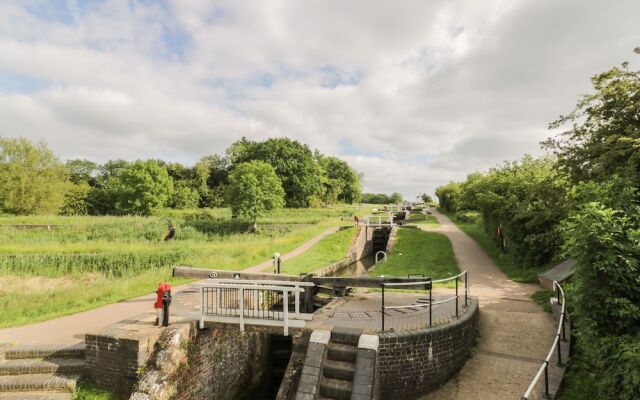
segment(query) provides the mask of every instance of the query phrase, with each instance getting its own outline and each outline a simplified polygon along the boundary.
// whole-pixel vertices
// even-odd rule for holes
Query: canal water
[[[336,277],[350,277],[366,275],[368,270],[375,264],[374,255],[369,255],[337,271],[331,276]]]

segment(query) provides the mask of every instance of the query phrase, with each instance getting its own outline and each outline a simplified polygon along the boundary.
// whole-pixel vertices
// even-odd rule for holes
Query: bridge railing
[[[561,286],[557,281],[553,281],[553,286],[558,304],[561,304],[561,311],[558,326],[554,340],[549,352],[521,399],[522,400],[529,400],[534,389],[542,377],[544,376],[544,398],[549,398],[549,365],[554,352],[555,350],[557,353],[557,358],[558,366],[562,366],[563,364],[561,348],[561,342],[567,342],[565,327],[565,321],[566,301],[564,292]]]
[[[459,283],[460,279],[464,281],[464,306],[468,306],[469,291],[468,290],[468,271],[464,271],[456,276],[437,280],[425,279],[425,281],[419,282],[385,283],[381,283],[382,294],[381,299],[382,327],[381,331],[385,332],[385,312],[386,310],[428,307],[429,311],[429,327],[432,327],[432,316],[433,306],[446,303],[455,300],[455,311],[456,319],[459,318],[459,300],[460,296]],[[401,305],[391,306],[385,304],[385,289],[392,288],[413,287],[423,285],[425,289],[429,293],[428,301],[424,303],[416,303],[408,305]],[[433,288],[433,284],[447,282],[455,280],[455,295],[445,299],[434,302],[432,292]]]
[[[377,227],[394,225],[394,219],[392,213],[385,216],[381,215],[375,215],[365,216],[362,220],[363,224],[367,226],[372,226]]]
[[[289,327],[304,327],[304,321],[312,318],[311,314],[300,313],[300,294],[305,292],[305,287],[314,287],[313,282],[254,280],[218,279],[199,284],[200,288],[200,310],[199,321],[200,327],[204,328],[205,321],[233,323],[238,323],[242,332],[245,328],[245,324],[276,326],[284,326],[284,336],[288,335]]]

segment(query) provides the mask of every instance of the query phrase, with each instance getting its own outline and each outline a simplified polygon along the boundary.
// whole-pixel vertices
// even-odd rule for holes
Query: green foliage
[[[228,151],[234,169],[240,164],[251,160],[262,161],[271,165],[280,181],[286,195],[285,200],[287,207],[309,207],[314,201],[314,196],[318,193],[321,173],[320,168],[316,162],[312,152],[308,146],[287,138],[272,138],[262,142],[253,142],[243,139],[233,144]]]
[[[335,157],[323,156],[316,153],[316,158],[321,169],[322,177],[320,191],[320,196],[325,204],[335,204],[339,199],[345,203],[352,204],[359,201],[361,196],[361,188],[360,177],[356,171],[346,162]]]
[[[110,391],[99,389],[92,383],[85,379],[81,381],[73,396],[73,400],[117,400],[118,398],[116,393]]]
[[[558,156],[560,166],[568,172],[574,182],[593,180],[604,181],[615,175],[623,178],[633,186],[640,187],[640,71],[628,70],[628,63],[623,63],[622,68],[615,67],[592,78],[595,92],[582,97],[574,111],[560,118],[550,125],[554,128],[560,127],[571,123],[571,129],[543,144],[547,147],[554,150]]]
[[[261,161],[251,161],[237,164],[228,176],[229,183],[227,187],[227,201],[231,206],[234,213],[246,216],[250,218],[255,226],[258,217],[264,216],[268,212],[280,208],[284,206],[284,197],[285,193],[282,187],[280,180],[276,174],[274,169],[271,165]]]
[[[393,193],[392,195],[369,193],[364,193],[361,197],[361,202],[368,204],[396,204],[402,201],[402,196],[398,193]]]
[[[422,274],[433,279],[446,278],[458,274],[459,270],[455,260],[452,247],[448,238],[444,234],[433,232],[426,232],[418,229],[402,228],[398,230],[396,242],[387,262],[378,264],[369,272],[369,276],[390,276],[405,277],[409,274]]]
[[[35,145],[26,139],[7,139],[0,137],[0,211],[17,214],[46,214],[57,213],[64,203],[65,194],[69,186],[68,174],[66,169],[44,142],[40,142]]]
[[[171,198],[169,204],[172,208],[181,209],[189,209],[198,208],[200,201],[200,195],[196,190],[189,187],[181,180],[175,187]]]
[[[75,184],[80,184],[84,183],[89,184],[93,182],[95,174],[99,166],[94,162],[84,159],[73,159],[69,160],[65,163],[70,175],[70,180]]]
[[[89,198],[91,187],[85,182],[79,181],[79,183],[69,185],[67,193],[65,194],[64,203],[59,213],[62,215],[87,215],[89,211]]]
[[[443,211],[448,212],[454,212],[458,210],[459,204],[459,198],[461,190],[461,185],[455,182],[451,182],[436,189],[436,195],[438,198],[440,207]]]
[[[105,184],[104,192],[113,200],[113,211],[118,214],[150,215],[156,209],[166,206],[173,192],[173,183],[165,168],[161,166],[154,160],[139,161],[128,164],[110,176]]]
[[[479,212],[475,211],[461,211],[457,213],[456,214],[456,218],[461,222],[474,224],[480,221],[481,216]]]
[[[545,312],[552,312],[550,301],[550,299],[554,296],[554,292],[546,289],[542,290],[536,292],[531,295],[532,300],[543,308]]]
[[[419,196],[420,200],[425,204],[429,204],[433,203],[433,200],[431,196],[425,193],[424,193],[420,195]]]

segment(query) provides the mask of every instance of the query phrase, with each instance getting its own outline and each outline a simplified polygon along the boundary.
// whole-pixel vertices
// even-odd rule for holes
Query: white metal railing
[[[280,326],[284,326],[284,335],[288,336],[289,326],[304,327],[304,320],[312,320],[312,314],[300,313],[300,294],[304,293],[305,289],[315,285],[311,282],[264,280],[213,279],[196,285],[200,287],[200,306],[199,321],[200,329],[204,328],[205,321],[233,323],[238,323],[242,332],[246,324]]]
[[[429,307],[429,326],[432,326],[432,312],[433,306],[449,302],[455,299],[456,300],[455,307],[456,318],[459,318],[459,285],[458,283],[462,276],[464,276],[464,302],[465,308],[468,304],[468,299],[469,295],[468,288],[468,271],[465,270],[459,274],[452,277],[436,280],[429,279],[424,281],[412,282],[386,283],[381,283],[382,289],[381,309],[382,315],[382,331],[385,332],[385,311],[391,309],[399,309],[425,307]],[[385,306],[385,288],[393,287],[397,288],[415,286],[420,286],[424,285],[429,294],[429,301],[426,303],[419,303],[407,305],[391,306]],[[433,284],[451,281],[451,280],[455,280],[455,295],[449,298],[434,302],[432,296]]]
[[[376,252],[374,262],[375,260],[375,264],[379,263],[380,261],[387,262],[388,260],[387,254],[386,252],[381,250],[381,251]],[[380,260],[379,255],[382,254],[382,258]]]
[[[561,304],[561,310],[558,327],[556,333],[555,338],[548,354],[521,399],[522,400],[529,400],[530,396],[543,374],[544,376],[544,396],[549,399],[549,382],[548,369],[554,350],[557,350],[558,366],[562,367],[561,341],[566,342],[565,323],[566,300],[564,292],[561,286],[557,281],[553,281],[553,286],[558,303]]]
[[[369,226],[373,226],[377,227],[394,225],[394,218],[393,214],[389,213],[389,214],[385,216],[379,215],[375,215],[367,216],[363,218],[364,225]]]

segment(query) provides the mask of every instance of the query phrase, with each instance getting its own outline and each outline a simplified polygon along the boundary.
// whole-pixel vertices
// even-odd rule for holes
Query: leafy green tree
[[[198,192],[194,189],[190,187],[182,181],[175,184],[173,193],[169,202],[169,206],[173,208],[180,209],[185,209],[196,208],[199,206],[200,196]]]
[[[94,177],[98,169],[98,164],[92,161],[85,159],[73,159],[69,160],[65,163],[70,175],[70,180],[75,184],[79,184],[83,183],[94,184]]]
[[[394,204],[401,203],[403,200],[403,195],[397,192],[394,192],[390,197],[390,203]]]
[[[166,168],[162,167],[154,160],[141,161],[139,160],[118,169],[105,184],[104,190],[110,198],[114,200],[113,211],[118,214],[150,215],[156,209],[166,206],[173,192],[173,183],[167,172]]]
[[[284,199],[285,193],[280,180],[276,174],[274,169],[270,164],[260,161],[254,160],[247,162],[237,164],[230,173],[228,178],[229,182],[226,188],[226,200],[231,207],[234,215],[240,215],[248,217],[252,220],[254,231],[257,226],[257,218],[263,216],[270,211],[284,206]]]
[[[433,202],[433,200],[431,196],[425,193],[423,193],[417,197],[425,204],[429,204]]]
[[[65,194],[69,186],[69,176],[66,168],[43,141],[35,144],[24,138],[12,139],[0,137],[0,207],[3,211],[16,214],[54,214],[58,212],[64,203]]]
[[[287,207],[308,207],[313,203],[315,195],[319,192],[319,186],[321,171],[315,160],[312,152],[308,146],[287,138],[272,138],[262,142],[252,142],[244,139],[233,144],[227,152],[234,167],[240,163],[255,160],[263,161],[271,165],[282,182],[282,186],[286,194],[285,199]]]
[[[628,63],[623,63],[621,68],[615,67],[592,78],[592,82],[595,92],[582,97],[574,111],[560,118],[551,124],[552,129],[571,124],[570,129],[557,137],[549,140],[542,145],[555,151],[559,159],[559,165],[568,172],[574,182],[589,180],[605,181],[614,175],[624,177],[633,186],[640,187],[640,71],[628,70]],[[636,48],[635,52],[640,55],[640,48]]]
[[[454,212],[458,210],[460,193],[461,193],[461,187],[460,183],[452,182],[437,188],[435,193],[439,200],[439,204],[442,209],[447,212]]]
[[[60,215],[87,215],[89,212],[89,196],[92,188],[88,183],[80,181],[78,184],[74,183],[69,186],[64,198],[64,203],[60,211]]]
[[[346,162],[336,157],[326,156],[316,153],[315,157],[321,169],[323,175],[321,197],[325,203],[334,204],[336,201],[341,200],[346,203],[352,204],[360,200],[361,194],[361,186],[359,174]]]

